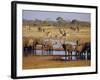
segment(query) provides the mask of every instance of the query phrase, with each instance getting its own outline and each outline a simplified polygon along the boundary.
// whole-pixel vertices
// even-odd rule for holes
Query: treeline
[[[45,26],[50,26],[63,27],[68,27],[66,26],[70,27],[68,26],[74,26],[85,27],[83,26],[88,27],[90,27],[90,23],[88,22],[83,21],[79,21],[75,19],[71,21],[64,20],[63,18],[59,17],[58,18],[57,17],[55,21],[49,20],[37,20],[39,19],[31,20],[27,20],[23,19],[23,26],[29,26],[38,27],[36,26],[40,27]]]

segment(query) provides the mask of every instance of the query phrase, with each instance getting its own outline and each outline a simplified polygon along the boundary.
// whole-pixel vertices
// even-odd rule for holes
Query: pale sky
[[[41,11],[27,10],[23,10],[23,19],[30,20],[36,20],[34,19],[44,20],[48,19],[52,20],[56,20],[57,17],[61,17],[65,20],[70,20],[77,19],[77,20],[90,22],[90,18],[91,20],[90,15],[89,13],[81,13],[67,12],[59,12],[47,11],[49,12],[45,11]]]

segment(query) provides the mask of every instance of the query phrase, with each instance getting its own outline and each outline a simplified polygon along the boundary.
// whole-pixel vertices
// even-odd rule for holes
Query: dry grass
[[[43,27],[41,28],[45,28],[45,32],[41,32],[38,31],[38,27],[31,27],[30,30],[24,27],[23,30],[23,37],[25,37],[30,38],[28,37],[37,38],[42,38],[47,37],[47,33],[46,32],[51,32],[52,33],[52,37],[55,37],[53,36],[58,35],[58,37],[60,37],[59,30],[59,28],[58,27],[54,27],[50,26],[52,27]],[[91,37],[90,36],[90,27],[82,27],[84,28],[81,27],[79,32],[71,30],[72,29],[62,27],[62,29],[64,29],[65,30],[67,34],[66,39],[69,40],[80,40],[80,42],[90,42]]]
[[[53,56],[29,56],[27,57],[23,57],[23,69],[29,69],[44,68],[50,68],[65,67],[73,67],[86,66],[90,66],[90,61],[85,60],[83,61],[63,61],[57,60],[59,61],[52,60],[53,58]],[[66,39],[69,40],[79,40],[80,43],[89,42],[90,42],[91,37],[90,34],[91,34],[90,32],[90,28],[88,27],[81,27],[79,32],[71,30],[72,29],[67,28],[63,28],[67,33]],[[46,37],[46,33],[47,32],[49,31],[54,35],[52,36],[57,35],[59,35],[59,28],[55,27],[54,27],[50,26],[52,27],[42,27],[46,29],[46,31],[46,32],[43,32],[39,32],[37,28],[38,27],[32,27],[29,31],[27,28],[23,28],[23,37],[28,37],[27,38],[27,39],[34,38],[42,38]],[[24,38],[23,39],[24,42]]]

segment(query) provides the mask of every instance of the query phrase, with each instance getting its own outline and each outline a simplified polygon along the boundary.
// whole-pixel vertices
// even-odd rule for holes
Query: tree
[[[50,26],[49,21],[44,20],[43,22],[43,26],[49,26],[49,24]]]
[[[75,30],[79,31],[79,21],[75,19],[74,18],[71,22],[71,29],[77,31]]]
[[[41,27],[42,25],[41,24],[41,20],[35,19],[34,24],[37,26]]]
[[[78,20],[74,19],[70,22],[73,24],[77,24],[78,22]]]
[[[56,18],[58,26],[57,24],[58,27],[64,26],[64,22],[65,22],[63,18],[62,17],[58,17]]]

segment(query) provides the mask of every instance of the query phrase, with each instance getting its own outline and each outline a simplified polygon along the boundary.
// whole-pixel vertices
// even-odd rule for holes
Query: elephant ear
[[[62,46],[64,49],[65,51],[66,49],[66,44],[62,44]]]
[[[70,51],[72,51],[72,49],[73,49],[71,44],[66,44],[66,49]]]
[[[79,52],[81,52],[84,46],[85,45],[77,45],[76,50]]]

